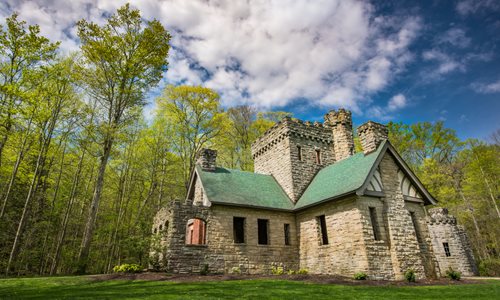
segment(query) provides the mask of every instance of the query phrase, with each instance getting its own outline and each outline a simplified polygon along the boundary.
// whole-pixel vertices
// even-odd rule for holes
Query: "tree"
[[[213,139],[225,131],[225,123],[227,126],[227,116],[220,107],[219,96],[216,92],[210,89],[199,86],[176,86],[166,86],[163,95],[158,100],[158,118],[165,118],[172,131],[172,145],[175,153],[179,155],[183,163],[183,174],[184,184],[187,190],[190,172],[193,170],[197,153]]]
[[[44,63],[54,58],[58,47],[58,43],[52,43],[46,38],[40,35],[40,30],[38,25],[33,25],[26,27],[26,22],[18,20],[18,15],[15,13],[6,19],[6,27],[5,31],[0,25],[0,120],[0,167],[2,163],[3,151],[15,122],[15,117],[18,113],[19,108],[27,98],[26,93],[30,91],[34,85],[32,77]]]
[[[116,135],[130,116],[133,109],[144,104],[144,95],[149,89],[157,84],[161,78],[162,72],[166,70],[170,36],[158,20],[149,21],[144,28],[139,10],[131,9],[127,3],[107,20],[107,24],[101,25],[83,20],[78,22],[78,35],[81,41],[82,60],[80,70],[82,82],[90,96],[98,101],[101,113],[99,121],[101,151],[98,172],[90,209],[86,224],[79,258],[78,271],[82,273],[86,271],[88,257],[98,209],[103,187],[106,169]]]

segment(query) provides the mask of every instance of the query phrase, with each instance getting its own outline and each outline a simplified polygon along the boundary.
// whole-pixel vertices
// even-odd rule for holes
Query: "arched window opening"
[[[206,222],[203,220],[195,218],[188,220],[187,224],[186,239],[185,243],[189,245],[202,245],[206,244]]]
[[[159,226],[159,231],[162,231],[163,230],[163,226],[161,223]]]
[[[164,230],[165,228],[165,232],[168,232],[169,227],[169,223],[168,219],[165,223]]]
[[[154,228],[154,234],[157,234],[157,228]]]

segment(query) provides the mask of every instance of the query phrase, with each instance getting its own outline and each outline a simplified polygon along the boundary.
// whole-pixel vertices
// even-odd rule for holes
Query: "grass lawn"
[[[481,284],[458,284],[428,286],[378,286],[323,284],[316,284],[299,281],[262,279],[250,280],[190,282],[177,283],[168,281],[121,280],[94,281],[85,276],[74,276],[70,277],[56,277],[0,279],[0,299],[232,299],[236,298],[253,299],[388,299],[500,299],[500,281],[487,281]]]

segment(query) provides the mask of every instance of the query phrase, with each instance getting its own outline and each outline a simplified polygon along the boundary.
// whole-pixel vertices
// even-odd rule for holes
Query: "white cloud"
[[[465,71],[465,65],[461,62],[455,60],[452,56],[440,51],[436,49],[433,49],[423,52],[422,56],[424,60],[429,61],[434,61],[438,63],[437,68],[435,69],[433,74],[428,74],[432,77],[437,77],[457,70],[460,71]]]
[[[458,2],[455,8],[460,15],[465,16],[476,13],[480,11],[488,10],[492,11],[496,11],[500,10],[500,3],[496,0],[463,0]]]
[[[368,106],[370,96],[384,89],[400,73],[414,57],[408,49],[419,33],[422,26],[420,18],[416,16],[392,17],[375,15],[374,9],[368,1],[356,0],[281,1],[179,0],[162,1],[150,0],[131,0],[131,5],[140,9],[145,19],[157,18],[169,29],[173,37],[168,70],[165,82],[174,83],[203,84],[221,93],[223,102],[226,106],[247,103],[266,108],[284,106],[299,98],[308,98],[311,106],[345,106],[361,114],[360,106]],[[105,20],[105,15],[113,12],[126,1],[96,0],[45,0],[20,2],[13,0],[7,0],[8,6],[21,13],[21,17],[31,23],[39,23],[43,34],[55,40],[62,40],[63,51],[75,50],[78,46],[74,25],[79,19],[84,18],[100,23]],[[11,12],[1,11],[4,17]]]
[[[391,111],[395,111],[403,108],[407,105],[407,101],[406,97],[402,94],[397,94],[390,99],[388,103],[388,110]]]
[[[437,43],[440,44],[449,44],[453,46],[461,48],[465,48],[469,46],[471,42],[471,39],[467,36],[465,31],[463,29],[457,28],[452,28],[446,31],[437,38]]]
[[[500,79],[495,82],[489,83],[488,84],[482,83],[474,83],[470,86],[478,93],[485,94],[495,93],[499,93],[500,91]]]

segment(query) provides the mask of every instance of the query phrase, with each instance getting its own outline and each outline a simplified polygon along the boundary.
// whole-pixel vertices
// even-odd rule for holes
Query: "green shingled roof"
[[[258,207],[270,209],[289,210],[293,210],[293,204],[283,190],[272,176],[236,170],[221,168],[216,168],[214,172],[204,171],[197,165],[197,172],[199,175],[206,194],[209,200],[214,203]]]
[[[295,209],[299,209],[310,206],[329,199],[335,198],[348,193],[356,191],[363,185],[380,153],[384,147],[385,142],[378,146],[377,150],[365,156],[364,153],[358,153],[350,157],[328,166],[318,172],[299,200],[295,205]]]
[[[204,171],[198,165],[196,169],[206,194],[210,201],[217,204],[238,205],[290,211],[307,207],[356,191],[362,187],[386,142],[383,142],[374,153],[365,156],[362,152],[328,166],[318,172],[295,206],[272,176],[217,167],[215,171]]]

